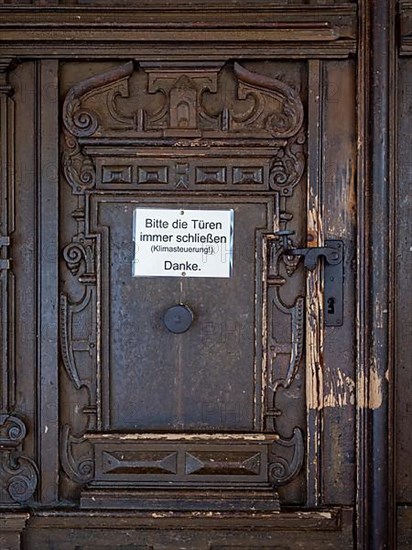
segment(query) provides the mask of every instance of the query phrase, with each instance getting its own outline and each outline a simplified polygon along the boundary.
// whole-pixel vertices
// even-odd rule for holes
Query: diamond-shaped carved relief
[[[261,461],[259,453],[246,453],[248,452],[228,454],[227,452],[216,452],[210,453],[200,451],[195,454],[187,452],[185,454],[185,474],[213,475],[247,475],[254,474],[258,475],[260,472]]]
[[[103,452],[102,456],[103,468],[103,473],[120,474],[159,474],[170,473],[175,474],[177,471],[177,452],[149,451],[141,451],[119,451]]]

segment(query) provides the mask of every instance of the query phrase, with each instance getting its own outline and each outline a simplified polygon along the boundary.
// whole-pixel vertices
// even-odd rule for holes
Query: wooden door
[[[12,548],[230,548],[351,548],[383,536],[372,526],[378,523],[366,480],[370,423],[380,412],[380,406],[365,389],[379,378],[379,364],[370,373],[364,353],[366,337],[379,346],[365,323],[367,232],[365,201],[369,164],[365,143],[369,85],[364,79],[368,57],[367,9],[354,3],[330,5],[239,1],[223,7],[214,2],[181,2],[176,7],[164,2],[114,2],[110,12],[104,2],[74,2],[28,7],[2,7],[5,39],[1,44],[2,242],[2,389],[0,490],[5,544]],[[372,461],[372,471],[378,476],[380,464]],[[371,524],[365,519],[371,505]]]

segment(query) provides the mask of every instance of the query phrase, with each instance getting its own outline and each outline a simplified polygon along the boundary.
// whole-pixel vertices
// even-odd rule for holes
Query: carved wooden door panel
[[[284,486],[285,503],[301,503],[318,483],[318,466],[307,463],[312,481],[304,486],[305,446],[311,461],[317,458],[320,420],[318,378],[325,319],[339,335],[343,322],[339,287],[324,312],[324,272],[321,262],[305,260],[307,252],[328,254],[322,220],[321,170],[319,124],[322,117],[318,97],[324,68],[320,62],[171,62],[166,59],[162,62],[130,62],[117,64],[67,63],[61,70],[62,99],[60,237],[62,252],[60,267],[59,332],[61,356],[60,391],[61,492],[65,499],[79,499],[82,508],[242,510],[279,510],[279,488]],[[226,240],[213,248],[224,263],[232,253],[232,270],[229,277],[192,277],[189,271],[178,276],[133,277],[132,265],[139,242],[133,236],[133,216],[142,208],[188,213],[196,239],[205,233],[196,233],[196,211],[233,211],[233,251]],[[167,309],[180,303],[189,307],[195,319],[185,333],[170,332],[163,322]],[[341,368],[337,382],[349,379]],[[174,257],[166,246],[162,259]],[[327,235],[343,239],[338,230]],[[333,387],[327,399],[336,399]],[[343,241],[338,261],[342,266]],[[352,399],[344,390],[341,399]]]
[[[279,501],[272,488],[297,476],[303,462],[303,439],[298,412],[291,439],[283,439],[276,428],[276,388],[292,386],[302,359],[304,325],[303,276],[293,276],[298,263],[292,258],[282,263],[279,230],[289,228],[291,220],[300,234],[304,225],[305,120],[301,95],[303,67],[298,65],[291,71],[294,85],[273,77],[276,67],[267,66],[265,75],[237,63],[187,64],[126,63],[84,79],[69,89],[63,103],[62,213],[63,260],[61,267],[60,328],[63,369],[61,381],[62,398],[75,406],[62,408],[62,460],[68,478],[87,487],[81,494],[81,506],[185,508],[279,508]],[[133,214],[137,207],[173,209],[187,213],[196,238],[196,211],[233,209],[233,269],[229,278],[179,276],[134,278],[131,267],[134,254]],[[194,323],[186,333],[169,332],[162,322],[165,312],[175,304],[188,304],[194,315]],[[216,245],[213,254],[230,255],[228,241]],[[293,449],[289,459],[282,456],[283,447]],[[295,389],[302,399],[302,383]],[[282,291],[287,279],[291,290]]]
[[[42,548],[222,549],[353,547],[357,496],[364,490],[367,379],[363,316],[367,272],[358,271],[367,252],[364,201],[367,178],[355,173],[366,161],[363,105],[367,102],[358,50],[358,7],[355,2],[336,5],[233,1],[223,8],[219,2],[164,1],[112,2],[113,14],[102,0],[67,0],[51,7],[42,2],[29,7],[3,5],[0,23],[0,362],[0,547]]]

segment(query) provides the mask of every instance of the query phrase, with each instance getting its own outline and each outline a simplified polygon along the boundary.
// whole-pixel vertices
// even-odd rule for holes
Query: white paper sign
[[[234,210],[191,210],[169,209],[137,208],[134,212],[134,239],[135,249],[133,263],[133,276],[204,277],[229,278],[231,274],[233,255],[233,232]]]

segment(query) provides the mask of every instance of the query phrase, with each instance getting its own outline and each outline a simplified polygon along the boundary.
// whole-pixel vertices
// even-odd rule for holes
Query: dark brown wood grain
[[[340,548],[408,548],[411,544],[411,491],[410,199],[412,3],[380,0],[352,2],[276,0],[250,1],[82,0],[2,1],[0,10],[0,548],[257,549]],[[132,277],[132,214],[137,207],[234,210],[234,271],[230,279]],[[328,303],[324,303],[325,262],[308,272],[298,250],[321,247],[332,238],[343,245],[343,316],[337,326],[325,326]],[[170,333],[161,318],[171,305],[189,304],[195,318],[187,333]]]

